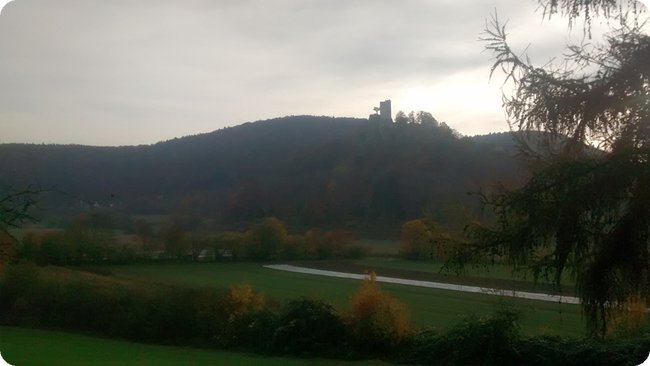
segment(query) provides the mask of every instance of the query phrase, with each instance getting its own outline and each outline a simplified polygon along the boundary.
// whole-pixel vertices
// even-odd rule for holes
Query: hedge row
[[[590,338],[566,338],[551,336],[524,337],[519,334],[516,314],[508,311],[500,311],[490,316],[482,318],[471,317],[447,332],[440,333],[432,332],[421,332],[414,337],[409,345],[399,356],[399,361],[406,363],[444,365],[497,365],[501,366],[518,365],[541,366],[570,365],[580,366],[639,365],[647,358],[650,351],[650,334],[646,332],[643,336],[632,339],[613,339],[601,340]]]
[[[519,334],[516,315],[505,310],[488,317],[467,319],[456,327],[444,332],[425,331],[396,333],[395,329],[381,330],[378,325],[387,324],[386,319],[373,317],[365,310],[384,300],[391,305],[385,309],[396,308],[388,297],[373,292],[372,284],[364,283],[358,295],[367,297],[353,299],[353,312],[341,315],[330,305],[319,300],[303,298],[283,303],[270,302],[245,285],[225,290],[184,288],[123,283],[108,277],[104,281],[62,276],[43,278],[38,267],[27,265],[13,265],[6,270],[0,281],[0,324],[45,327],[88,332],[136,341],[245,350],[268,354],[329,357],[333,358],[378,357],[399,363],[449,365],[637,365],[646,358],[650,347],[650,334],[632,339],[616,339],[605,342],[592,339],[567,339],[556,337],[523,337]]]
[[[369,352],[364,348],[365,342],[377,338],[373,344],[379,344],[383,351],[400,345],[385,335],[393,333],[383,330],[389,322],[374,317],[363,311],[353,317],[341,315],[331,305],[319,300],[302,298],[282,303],[269,301],[246,285],[227,289],[179,287],[121,282],[108,276],[72,271],[53,275],[34,265],[21,264],[9,266],[0,280],[0,324],[63,329],[88,332],[136,341],[170,344],[239,349],[271,354],[332,357],[339,358]],[[375,325],[373,334],[357,334],[360,324],[369,322]],[[383,311],[377,304],[370,304],[375,313]],[[48,273],[50,278],[45,278],[42,273]]]

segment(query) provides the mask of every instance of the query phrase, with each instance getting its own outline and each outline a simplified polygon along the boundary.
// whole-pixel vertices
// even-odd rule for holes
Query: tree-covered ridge
[[[511,151],[473,142],[472,138],[463,138],[445,124],[410,123],[382,125],[362,119],[303,116],[293,116],[246,124],[209,133],[166,141],[147,146],[103,147],[16,144],[0,145],[0,168],[4,173],[0,185],[9,186],[38,185],[59,190],[66,195],[51,194],[44,204],[54,207],[80,208],[85,205],[111,206],[132,213],[170,212],[188,207],[194,212],[226,224],[249,221],[273,215],[292,225],[360,228],[390,222],[398,229],[404,219],[419,217],[425,212],[439,212],[449,205],[467,199],[467,192],[498,179],[512,180],[517,175]]]

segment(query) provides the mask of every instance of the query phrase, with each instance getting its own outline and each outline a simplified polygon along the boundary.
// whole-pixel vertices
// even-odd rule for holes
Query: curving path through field
[[[406,279],[380,276],[376,276],[376,281],[380,282],[431,288],[472,293],[495,295],[551,302],[556,302],[572,304],[580,304],[579,299],[575,297],[545,294],[520,291],[498,289],[464,285],[437,282]],[[264,265],[263,267],[271,269],[300,273],[342,278],[362,280],[368,276],[367,275],[324,270],[302,267],[285,264],[280,264],[276,265]]]

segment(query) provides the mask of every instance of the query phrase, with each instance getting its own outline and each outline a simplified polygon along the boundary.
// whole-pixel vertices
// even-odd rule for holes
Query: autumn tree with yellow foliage
[[[400,256],[406,259],[425,259],[431,256],[430,239],[431,234],[426,224],[421,219],[415,219],[404,223],[401,228],[401,241],[399,251]]]
[[[226,297],[224,308],[228,316],[228,320],[231,322],[238,320],[248,313],[263,309],[266,303],[266,300],[263,294],[254,292],[253,288],[248,283],[236,286],[229,287]]]
[[[374,352],[378,350],[388,350],[393,349],[404,341],[412,332],[409,313],[406,305],[401,302],[388,293],[381,291],[377,282],[375,273],[371,272],[351,299],[351,309],[344,319],[350,340],[358,349]]]

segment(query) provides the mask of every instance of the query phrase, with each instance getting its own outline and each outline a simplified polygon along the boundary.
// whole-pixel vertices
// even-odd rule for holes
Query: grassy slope
[[[178,285],[227,287],[234,284],[249,283],[257,290],[277,299],[291,299],[303,296],[323,299],[343,310],[347,309],[350,296],[355,292],[359,285],[359,281],[285,272],[263,268],[257,263],[180,263],[119,266],[110,267],[115,278],[134,279],[162,283],[173,283]],[[409,306],[414,323],[418,325],[446,328],[454,325],[463,318],[472,314],[481,315],[493,312],[499,303],[504,302],[521,310],[523,315],[522,327],[525,334],[552,334],[578,336],[584,334],[584,323],[578,306],[509,298],[501,298],[497,296],[464,293],[391,284],[381,284],[382,288],[388,291]]]
[[[81,365],[119,365],[158,366],[175,365],[280,365],[284,366],[303,365],[351,365],[356,363],[340,361],[317,359],[303,359],[276,357],[265,357],[251,354],[166,346],[159,346],[126,342],[61,332],[8,327],[0,327],[0,351],[4,359],[14,365],[64,365],[68,366]],[[364,361],[356,364],[372,364],[381,365],[381,362]]]

